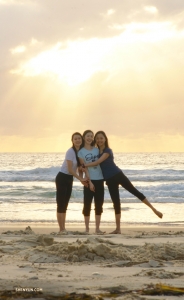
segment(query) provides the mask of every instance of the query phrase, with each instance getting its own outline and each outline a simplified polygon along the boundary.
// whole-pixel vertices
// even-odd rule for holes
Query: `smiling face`
[[[94,134],[91,132],[87,132],[83,138],[84,138],[84,141],[85,145],[91,145],[94,139]]]
[[[105,147],[106,138],[105,137],[102,133],[100,133],[96,135],[95,140],[98,147]]]
[[[80,135],[76,134],[74,135],[73,136],[72,141],[75,148],[78,149],[79,149],[82,144],[82,137]]]

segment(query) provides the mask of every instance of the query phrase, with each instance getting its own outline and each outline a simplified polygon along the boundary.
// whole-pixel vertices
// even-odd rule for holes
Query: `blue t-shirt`
[[[99,149],[95,147],[94,146],[91,150],[87,150],[87,149],[83,147],[83,148],[79,150],[78,155],[78,157],[83,159],[86,164],[89,163],[93,162],[97,160],[98,160],[99,156]],[[92,167],[88,167],[89,175],[91,180],[100,180],[104,179],[103,176],[102,171],[100,165]]]
[[[100,158],[104,153],[108,153],[109,155],[107,159],[106,159],[101,163],[100,164],[103,175],[105,180],[106,180],[112,177],[118,173],[121,172],[121,169],[117,167],[115,163],[114,162],[114,158],[112,150],[109,148],[105,148],[101,154],[100,153]]]

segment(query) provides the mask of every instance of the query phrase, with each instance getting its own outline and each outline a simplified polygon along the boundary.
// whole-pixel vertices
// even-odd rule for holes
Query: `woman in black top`
[[[155,209],[147,199],[145,195],[138,191],[124,174],[116,165],[114,161],[113,153],[108,144],[108,139],[104,131],[98,131],[95,135],[94,139],[100,151],[100,158],[94,162],[84,165],[88,167],[94,166],[100,164],[101,169],[105,180],[109,190],[110,195],[114,205],[116,222],[116,229],[112,233],[116,234],[121,233],[120,225],[121,211],[121,207],[119,191],[119,184],[123,187],[138,198],[145,204],[152,209],[152,211],[160,218],[164,217],[162,213]]]

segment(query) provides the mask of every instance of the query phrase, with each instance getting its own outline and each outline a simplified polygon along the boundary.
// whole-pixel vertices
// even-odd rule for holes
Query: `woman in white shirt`
[[[57,213],[57,219],[59,227],[59,233],[63,234],[67,234],[65,227],[66,212],[71,195],[73,183],[73,176],[80,180],[82,184],[86,184],[86,180],[82,176],[82,172],[79,168],[79,175],[76,173],[77,169],[80,165],[79,158],[78,160],[77,153],[79,150],[83,145],[83,139],[81,134],[77,132],[75,132],[72,136],[71,140],[73,144],[71,148],[68,149],[65,156],[65,160],[64,160],[59,173],[57,175],[55,180],[56,184],[56,191]]]
[[[103,211],[104,193],[104,181],[101,169],[99,165],[98,166],[86,168],[86,175],[89,175],[89,188],[85,186],[84,187],[84,201],[83,212],[85,221],[86,231],[88,234],[89,230],[89,226],[91,206],[93,198],[94,198],[95,210],[96,234],[101,234],[105,233],[100,230],[100,225],[101,215]],[[96,161],[99,157],[99,149],[93,146],[94,142],[94,135],[92,131],[90,130],[86,130],[83,134],[84,146],[83,148],[79,150],[78,155],[81,164],[85,164]]]

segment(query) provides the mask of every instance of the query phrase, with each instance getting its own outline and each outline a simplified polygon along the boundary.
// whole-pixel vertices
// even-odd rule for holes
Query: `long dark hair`
[[[82,137],[83,137],[83,141],[84,139],[86,134],[91,133],[94,135],[93,131],[91,130],[85,130]],[[95,142],[93,141],[92,140],[91,146],[94,146]]]
[[[79,167],[81,165],[79,159],[77,155],[77,150],[74,145],[73,141],[73,137],[76,135],[79,135],[80,136],[82,140],[82,145],[81,143],[80,150],[84,145],[84,143],[82,135],[78,132],[74,132],[76,133],[73,133],[71,139],[72,143],[72,147],[74,151],[76,156],[77,164]]]
[[[109,144],[107,136],[104,131],[100,131],[96,132],[96,133],[94,137],[94,138],[96,144],[96,137],[98,134],[102,134],[104,136],[105,140],[105,148],[109,148]]]

